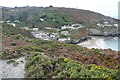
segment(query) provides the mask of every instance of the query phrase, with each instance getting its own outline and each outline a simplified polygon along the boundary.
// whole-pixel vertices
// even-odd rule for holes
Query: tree
[[[10,16],[10,20],[13,22],[15,20],[15,16]]]
[[[50,5],[49,8],[50,8],[54,6]]]
[[[15,8],[18,8],[16,5]]]

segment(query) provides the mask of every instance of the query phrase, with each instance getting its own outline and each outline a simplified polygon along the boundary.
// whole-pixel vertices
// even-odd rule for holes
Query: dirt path
[[[24,73],[25,73],[24,69],[25,65],[25,57],[24,57],[14,60],[19,63],[18,65],[14,66],[13,63],[9,64],[6,62],[9,60],[0,60],[0,80],[3,78],[24,78]]]

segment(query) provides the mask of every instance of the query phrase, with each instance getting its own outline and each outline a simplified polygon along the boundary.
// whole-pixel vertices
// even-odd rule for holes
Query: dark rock
[[[90,36],[94,36],[107,37],[116,37],[120,36],[120,32],[117,30],[112,30],[108,32],[103,32],[96,29],[89,29],[87,33],[89,37]]]
[[[78,42],[76,43],[79,43],[92,39],[92,38],[88,36],[89,37],[80,38]]]

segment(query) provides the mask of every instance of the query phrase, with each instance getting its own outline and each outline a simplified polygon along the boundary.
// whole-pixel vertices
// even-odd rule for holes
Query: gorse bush
[[[118,66],[117,62],[118,58],[114,55],[111,55],[103,53],[102,50],[94,49],[90,50],[90,49],[85,48],[72,44],[67,44],[62,42],[52,41],[46,41],[38,39],[29,40],[29,42],[31,42],[31,44],[26,46],[21,47],[15,50],[7,49],[1,53],[3,59],[9,59],[16,58],[27,55],[26,62],[27,60],[25,68],[26,72],[25,77],[32,78],[105,78],[119,80],[120,78],[118,75],[119,75],[118,70],[119,67],[115,67]]]
[[[72,60],[69,58],[60,57],[56,58],[48,58],[48,56],[38,53],[32,53],[35,55],[30,56],[27,58],[26,69],[26,77],[35,78],[92,78],[90,79],[95,78],[101,78],[116,79],[116,80],[119,79],[118,74],[116,69],[109,69],[105,67],[101,66],[93,65],[95,64],[85,65],[81,63],[82,62]]]

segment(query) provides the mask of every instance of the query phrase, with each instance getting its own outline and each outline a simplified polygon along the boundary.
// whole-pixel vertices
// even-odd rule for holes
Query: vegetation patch
[[[26,72],[25,76],[28,78],[86,78],[84,79],[88,78],[91,79],[96,78],[113,79],[119,80],[119,75],[118,77],[117,69],[109,69],[105,67],[101,66],[98,66],[93,64],[85,65],[78,61],[71,60],[70,58],[59,57],[57,58],[47,58],[49,57],[43,54],[33,53],[34,54],[26,58],[27,61],[26,66],[25,68]]]

